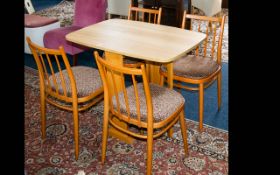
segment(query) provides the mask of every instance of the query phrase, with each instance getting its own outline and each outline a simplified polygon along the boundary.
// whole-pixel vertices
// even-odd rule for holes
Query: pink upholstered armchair
[[[78,30],[89,25],[97,23],[102,21],[105,20],[107,4],[107,0],[75,0],[75,4],[74,19],[72,26],[59,28],[57,29],[51,30],[45,33],[44,38],[44,46],[48,48],[55,49],[57,49],[62,45],[67,53],[73,56],[73,65],[77,65],[77,54],[78,54],[90,48],[88,48],[75,44],[66,40],[65,35],[66,35],[71,32]]]

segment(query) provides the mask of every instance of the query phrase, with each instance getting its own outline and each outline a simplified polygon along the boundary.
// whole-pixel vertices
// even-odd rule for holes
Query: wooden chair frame
[[[108,128],[109,124],[120,131],[137,138],[143,139],[147,139],[147,174],[151,174],[152,170],[152,159],[153,139],[159,137],[173,126],[179,120],[180,120],[182,135],[184,143],[185,154],[188,154],[187,134],[186,130],[184,114],[184,103],[170,116],[163,120],[159,122],[154,122],[152,100],[150,92],[149,84],[147,78],[145,66],[141,64],[140,68],[130,68],[122,66],[117,66],[107,61],[100,57],[95,50],[94,54],[100,73],[103,82],[104,90],[104,119],[103,126],[102,149],[102,153],[101,160],[103,164],[105,161],[107,140],[108,134]],[[133,84],[134,93],[136,101],[137,117],[130,117],[130,111],[128,101],[127,91],[125,86],[124,75],[131,76]],[[137,83],[135,76],[142,76],[145,95],[146,99],[147,109],[147,121],[141,121],[140,106]],[[113,117],[117,117],[118,119],[127,123],[135,126],[139,128],[143,128],[147,129],[147,133],[145,136],[142,132],[136,133],[132,131],[124,129],[119,126],[114,122]],[[120,111],[119,92],[123,93],[125,102],[126,110],[126,115]],[[117,86],[116,79],[121,76],[121,89],[117,92]],[[154,133],[154,129],[160,129],[158,133]],[[116,103],[115,108],[113,102],[113,98]]]
[[[208,22],[209,25],[207,25],[206,34],[206,39],[205,39],[203,44],[204,46],[203,57],[206,57],[209,31],[210,32],[214,33],[213,34],[212,46],[211,51],[212,58],[214,59],[214,55],[216,51],[217,57],[218,58],[216,60],[219,66],[219,68],[209,76],[199,79],[185,78],[187,77],[178,76],[174,74],[174,78],[172,78],[180,83],[174,83],[174,87],[182,88],[188,90],[197,90],[199,93],[199,129],[201,132],[203,128],[203,124],[204,98],[204,89],[208,87],[216,80],[217,80],[217,86],[218,106],[218,110],[220,110],[221,102],[221,87],[222,73],[221,69],[222,65],[221,60],[221,53],[222,41],[224,29],[225,20],[225,16],[221,17],[216,17],[200,16],[191,14],[187,14],[185,10],[184,12],[182,24],[182,29],[185,29],[186,21],[186,19],[191,19],[191,25],[194,19],[195,20],[204,21]],[[218,44],[217,49],[215,50],[216,35],[216,31],[217,31],[216,25],[213,25],[214,22],[219,23],[220,29]],[[161,78],[161,84],[163,84],[165,80],[166,77],[167,79],[167,72],[161,71],[160,70]],[[198,87],[191,87],[184,85],[183,86],[180,82],[188,83],[198,85]],[[195,50],[196,57],[199,53],[199,45]],[[198,32],[201,32],[201,24],[199,21]],[[191,26],[190,30],[192,30],[192,25]]]
[[[76,81],[67,57],[63,47],[62,46],[57,50],[44,48],[32,42],[28,36],[27,41],[31,50],[38,68],[39,77],[40,81],[40,85],[41,119],[41,125],[42,139],[46,139],[46,102],[50,103],[50,104],[62,109],[73,112],[74,133],[75,151],[75,157],[77,161],[79,154],[79,123],[78,112],[83,111],[91,107],[101,100],[103,99],[103,87],[100,88],[87,96],[82,97],[78,97],[77,92]],[[65,76],[62,72],[62,63],[64,63],[70,82],[71,94],[67,94],[66,87]],[[60,76],[59,78],[54,76],[54,65],[56,65]],[[62,58],[63,62],[61,63],[59,62],[59,58]],[[61,85],[63,92],[58,90]],[[55,89],[50,86],[55,85]],[[48,73],[48,67],[51,73]],[[52,76],[52,79],[49,77]]]
[[[128,20],[132,20],[146,22],[156,24],[160,24],[161,20],[162,9],[161,6],[158,10],[156,9],[149,9],[145,8],[137,7],[132,6],[133,3],[131,3],[129,8],[128,19]],[[145,14],[148,14],[149,16],[148,21],[145,21]],[[142,14],[142,19],[140,19],[140,14]],[[153,18],[153,21],[150,20]]]

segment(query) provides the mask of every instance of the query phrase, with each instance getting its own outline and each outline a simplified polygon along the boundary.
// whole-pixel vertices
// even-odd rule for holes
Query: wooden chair
[[[148,83],[145,67],[142,63],[139,68],[130,68],[122,66],[116,66],[108,61],[100,57],[97,52],[94,52],[95,57],[103,83],[104,89],[104,113],[102,145],[102,163],[106,162],[105,161],[108,132],[108,127],[109,123],[113,127],[124,133],[140,139],[147,139],[147,174],[152,174],[152,159],[153,139],[159,137],[168,130],[180,119],[181,129],[184,144],[185,154],[189,153],[188,152],[187,135],[184,114],[184,105],[185,101],[182,95],[174,90],[150,83]],[[136,132],[131,129],[126,130],[115,123],[115,118],[125,122],[131,126],[138,127],[140,130],[144,128],[148,132]],[[131,76],[132,85],[128,87],[125,86],[125,78],[127,78]],[[135,76],[142,77],[142,82],[137,84]]]
[[[161,19],[162,8],[156,9],[149,9],[145,8],[137,7],[132,6],[133,2],[132,1],[134,0],[131,0],[130,6],[129,7],[128,20],[130,20],[146,22],[160,25]],[[124,60],[124,66],[129,67],[140,67],[141,64],[144,64],[144,62],[139,60],[135,58],[129,57],[125,57]]]
[[[46,102],[50,103],[50,104],[62,109],[73,112],[74,133],[75,151],[75,157],[77,161],[79,154],[79,123],[78,112],[88,109],[102,99],[103,99],[103,89],[101,80],[99,74],[98,70],[93,68],[83,66],[79,66],[71,67],[63,47],[61,46],[58,50],[54,49],[49,49],[41,47],[31,41],[29,37],[27,37],[27,41],[31,50],[37,65],[40,80],[41,114],[41,125],[42,139],[46,139]]]
[[[203,128],[203,119],[204,97],[204,89],[208,87],[217,79],[217,83],[218,109],[220,109],[221,103],[221,84],[222,74],[221,70],[222,66],[221,59],[221,50],[225,19],[225,16],[219,18],[215,17],[200,16],[189,14],[184,11],[182,26],[182,28],[185,28],[186,19],[191,19],[191,26],[190,30],[194,30],[193,25],[194,21],[198,24],[196,30],[197,31],[206,33],[206,40],[190,54],[184,56],[178,60],[174,62],[174,80],[181,82],[193,84],[197,85],[197,87],[192,87],[184,85],[180,83],[174,83],[174,86],[177,87],[189,90],[198,90],[199,94],[199,128],[201,132]],[[167,71],[166,66],[161,66],[160,71],[161,77],[162,80],[167,77]]]

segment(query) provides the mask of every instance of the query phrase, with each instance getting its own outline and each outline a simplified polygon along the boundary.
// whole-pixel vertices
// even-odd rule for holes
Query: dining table
[[[168,87],[173,89],[173,62],[194,49],[205,40],[206,36],[204,33],[197,32],[170,26],[154,24],[139,21],[135,21],[123,19],[118,19],[110,19],[91,25],[70,33],[66,35],[66,40],[74,43],[96,49],[103,50],[104,52],[105,59],[118,66],[122,66],[124,57],[132,57],[137,59],[146,61],[146,66],[148,70],[148,78],[150,82],[159,84],[160,77],[159,70],[161,65],[164,64],[167,66],[168,77],[167,78]],[[127,143],[133,143],[134,138],[115,129],[112,126],[109,130],[109,135],[120,139]],[[127,124],[114,117],[113,119],[122,127],[126,129],[128,128]],[[121,83],[121,77],[115,80],[120,82],[118,87],[119,91],[122,88]],[[168,134],[172,136],[172,129]]]

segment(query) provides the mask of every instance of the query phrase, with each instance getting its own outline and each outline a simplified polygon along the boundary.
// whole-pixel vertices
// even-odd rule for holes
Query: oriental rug
[[[87,111],[79,113],[80,153],[79,159],[76,162],[74,155],[72,113],[58,109],[47,104],[47,130],[47,136],[44,142],[41,138],[39,82],[37,71],[31,68],[25,67],[25,87],[24,91],[25,95],[25,130],[24,134],[25,140],[25,172],[29,175],[70,175],[83,174],[90,175],[105,174],[112,175],[116,174],[139,175],[144,175],[146,170],[146,142],[141,140],[137,140],[132,144],[127,144],[115,138],[109,138],[107,147],[106,160],[104,165],[100,164],[102,133],[102,103],[101,103]],[[183,146],[179,124],[175,124],[173,138],[163,136],[154,140],[153,151],[153,174],[163,174],[170,175],[179,174],[192,175],[196,174],[205,175],[223,175],[228,174],[228,132],[213,127],[205,126],[205,130],[200,134],[197,130],[197,122],[186,119],[189,149],[189,155],[185,156]]]

